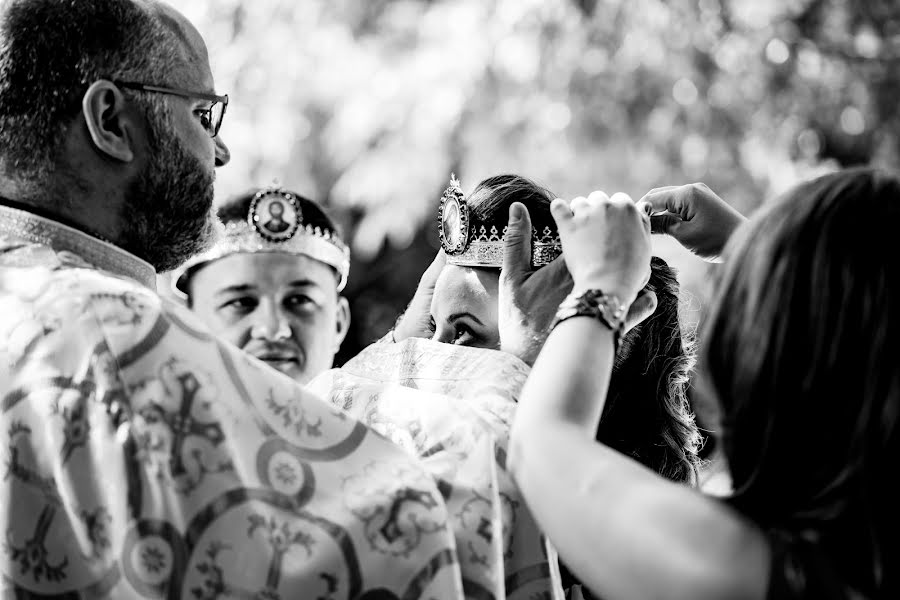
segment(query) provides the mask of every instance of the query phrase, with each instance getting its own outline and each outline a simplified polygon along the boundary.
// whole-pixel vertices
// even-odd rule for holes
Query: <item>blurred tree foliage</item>
[[[218,89],[233,98],[222,134],[232,151],[233,162],[219,173],[217,188],[220,198],[277,179],[284,186],[324,202],[341,223],[355,253],[349,289],[355,326],[344,348],[344,358],[385,332],[405,305],[437,246],[434,229],[437,200],[452,170],[469,190],[484,176],[511,171],[534,178],[562,196],[582,195],[597,188],[640,196],[654,186],[703,180],[746,214],[766,198],[811,175],[841,165],[869,163],[897,165],[900,68],[900,8],[895,0],[305,0],[170,0],[195,23],[207,39]],[[682,254],[671,241],[661,239],[656,250],[682,270],[684,287],[703,299],[706,265]]]

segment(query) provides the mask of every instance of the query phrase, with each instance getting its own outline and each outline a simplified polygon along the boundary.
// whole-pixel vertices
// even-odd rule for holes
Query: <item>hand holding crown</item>
[[[585,197],[578,197],[569,202],[557,198],[551,205],[551,211],[559,229],[565,262],[574,280],[575,292],[598,289],[609,295],[614,295],[624,305],[630,305],[649,279],[651,251],[649,214],[638,207],[626,194],[619,193],[610,198],[604,192],[596,191]]]

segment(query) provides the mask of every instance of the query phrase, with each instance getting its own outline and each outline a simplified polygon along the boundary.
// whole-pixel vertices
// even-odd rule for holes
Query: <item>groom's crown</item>
[[[233,211],[239,213],[226,217],[220,212],[221,225],[218,229],[217,241],[209,250],[190,259],[174,275],[173,286],[177,294],[185,297],[188,292],[188,282],[193,273],[205,264],[235,254],[278,253],[310,257],[333,268],[339,276],[338,292],[346,285],[350,264],[350,251],[324,212],[312,201],[276,186],[258,190],[247,205],[243,196],[234,201]]]

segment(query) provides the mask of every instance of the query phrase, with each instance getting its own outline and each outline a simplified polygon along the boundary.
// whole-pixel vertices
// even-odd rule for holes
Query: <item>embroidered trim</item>
[[[4,234],[36,244],[50,247],[55,251],[66,251],[75,254],[96,268],[132,279],[152,290],[156,288],[156,272],[152,265],[132,254],[110,243],[98,239],[73,228],[25,211],[0,205],[0,234]]]

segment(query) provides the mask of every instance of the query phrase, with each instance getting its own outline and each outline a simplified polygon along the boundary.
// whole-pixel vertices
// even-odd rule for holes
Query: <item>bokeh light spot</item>
[[[786,43],[778,38],[773,38],[767,45],[765,51],[767,59],[774,64],[783,64],[790,58],[790,51]]]
[[[848,106],[841,112],[840,119],[841,128],[849,135],[857,135],[862,134],[865,130],[865,119],[861,111],[857,108],[852,106]]]
[[[696,86],[690,79],[682,78],[675,82],[672,93],[675,101],[684,106],[689,106],[695,103],[698,99],[699,93]]]
[[[815,130],[809,129],[805,129],[798,135],[797,144],[801,154],[807,158],[814,158],[818,156],[821,150],[822,143],[819,135]]]

